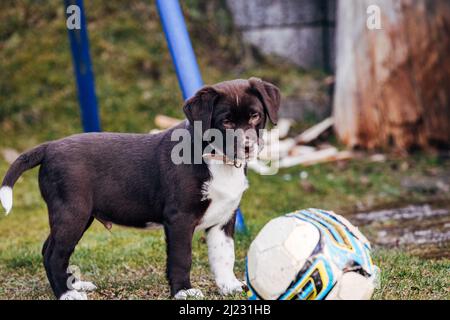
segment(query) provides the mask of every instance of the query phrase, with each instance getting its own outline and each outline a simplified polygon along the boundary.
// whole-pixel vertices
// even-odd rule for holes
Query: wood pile
[[[249,168],[261,174],[267,174],[270,170],[268,164],[273,161],[277,161],[277,168],[285,168],[297,166],[311,166],[316,164],[348,160],[353,158],[353,152],[349,151],[341,151],[329,144],[325,143],[319,144],[315,143],[321,135],[333,128],[334,124],[334,119],[330,117],[317,124],[295,137],[290,137],[289,133],[294,121],[290,119],[280,119],[277,127],[273,130],[265,131],[263,137],[264,145],[257,159],[249,163]],[[162,129],[166,129],[176,125],[182,121],[177,119],[162,115],[158,115],[155,119],[155,124]],[[160,132],[156,128],[150,132],[152,133]]]

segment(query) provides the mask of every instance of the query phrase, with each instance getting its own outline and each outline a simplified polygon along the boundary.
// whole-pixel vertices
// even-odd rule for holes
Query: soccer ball
[[[247,255],[246,276],[248,288],[248,299],[253,300],[321,300],[326,299],[349,300],[370,299],[378,281],[379,270],[372,262],[370,254],[371,250],[370,244],[364,235],[346,219],[332,212],[316,209],[308,209],[285,215],[269,222],[260,232],[252,243]]]

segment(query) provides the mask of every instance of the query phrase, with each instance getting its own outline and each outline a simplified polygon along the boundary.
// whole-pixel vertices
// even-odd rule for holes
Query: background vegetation
[[[4,0],[0,5],[0,148],[12,148],[21,151],[47,140],[57,139],[81,131],[81,126],[63,7],[61,1]],[[154,127],[153,120],[158,112],[180,118],[182,99],[154,4],[150,1],[85,1],[102,126],[105,131],[134,132],[147,132]],[[362,209],[385,204],[426,201],[429,197],[419,192],[410,192],[401,187],[401,178],[406,175],[426,176],[431,169],[442,170],[449,164],[437,156],[418,156],[407,159],[395,157],[380,165],[366,160],[353,161],[340,166],[324,165],[306,169],[298,168],[284,170],[275,176],[263,177],[249,173],[251,187],[244,197],[242,204],[249,231],[237,236],[237,273],[243,279],[245,253],[253,237],[266,222],[277,215],[305,207],[321,207],[348,214]],[[110,233],[97,221],[81,241],[72,259],[72,264],[79,266],[84,277],[95,282],[100,288],[91,298],[102,299],[133,299],[168,298],[169,294],[165,276],[165,249],[162,231],[140,231],[114,226]],[[205,82],[211,83],[234,78],[261,77],[278,85],[286,97],[308,93],[322,96],[327,92],[322,80],[327,76],[319,72],[306,73],[273,57],[262,57],[251,48],[245,46],[234,28],[223,1],[183,0],[188,24]],[[40,253],[42,244],[48,233],[46,208],[38,192],[37,171],[33,169],[19,180],[15,189],[15,205],[11,216],[0,218],[0,299],[45,299],[53,297],[45,276]],[[378,299],[449,299],[449,259],[430,260],[414,257],[401,249],[375,248],[375,261],[383,270],[381,286],[374,297]],[[193,284],[205,291],[208,297],[220,299],[208,269],[206,247],[202,235],[198,234],[194,242]],[[298,175],[305,169],[308,173],[308,185],[302,182]],[[4,173],[9,165],[0,158],[0,173]],[[408,163],[406,171],[401,169],[403,163]],[[438,195],[445,200],[449,195]]]

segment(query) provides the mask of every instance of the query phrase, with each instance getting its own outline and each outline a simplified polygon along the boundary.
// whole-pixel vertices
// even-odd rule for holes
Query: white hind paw
[[[177,300],[197,299],[203,299],[204,297],[203,293],[198,289],[194,289],[190,289],[177,291],[179,292],[173,297]]]
[[[66,292],[58,299],[61,300],[87,300],[87,296],[86,293],[82,292],[79,292],[75,290],[71,290]]]
[[[93,291],[97,289],[97,286],[92,283],[93,282],[83,281],[76,281],[76,282],[72,284],[72,289],[83,292],[88,292]]]

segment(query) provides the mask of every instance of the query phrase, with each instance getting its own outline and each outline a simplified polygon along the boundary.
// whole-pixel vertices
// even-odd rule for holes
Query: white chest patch
[[[221,226],[226,224],[231,218],[241,199],[243,193],[248,187],[248,182],[244,172],[244,168],[237,168],[212,161],[208,165],[212,178],[203,185],[203,199],[210,199],[211,202],[200,223],[196,229],[206,229],[210,227],[218,225]]]

